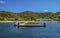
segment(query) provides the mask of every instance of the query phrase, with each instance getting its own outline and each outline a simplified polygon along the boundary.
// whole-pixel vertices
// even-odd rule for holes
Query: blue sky
[[[56,12],[60,11],[60,0],[0,0],[0,10],[2,10],[14,12],[20,12],[28,10],[36,12],[44,12],[45,11]]]

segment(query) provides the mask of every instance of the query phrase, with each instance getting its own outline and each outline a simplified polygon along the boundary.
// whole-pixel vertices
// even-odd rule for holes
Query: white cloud
[[[49,10],[44,10],[44,12],[47,12]]]
[[[0,3],[5,3],[5,1],[0,1]]]

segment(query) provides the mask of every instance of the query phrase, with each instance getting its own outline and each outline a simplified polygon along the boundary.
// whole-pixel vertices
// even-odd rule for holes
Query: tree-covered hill
[[[42,18],[47,17],[53,18],[60,17],[60,12],[55,12],[57,13],[51,12],[38,12],[26,11],[18,13],[13,12],[1,11],[0,12],[0,18],[21,18],[25,20],[34,20],[38,18]]]
[[[4,11],[0,11],[0,17],[7,18],[19,18],[19,15],[18,17],[17,13],[10,12]]]

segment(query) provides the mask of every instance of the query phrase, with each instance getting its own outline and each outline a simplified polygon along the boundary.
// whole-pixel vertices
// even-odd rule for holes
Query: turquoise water
[[[12,25],[15,23],[0,23],[0,38],[60,38],[60,22],[46,22],[46,28],[42,27],[21,27],[17,28]]]

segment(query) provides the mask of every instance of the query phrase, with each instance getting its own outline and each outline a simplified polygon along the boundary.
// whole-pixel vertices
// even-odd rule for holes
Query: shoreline
[[[0,21],[1,22],[60,22],[60,21]]]
[[[35,22],[33,21],[0,21],[1,22]]]

